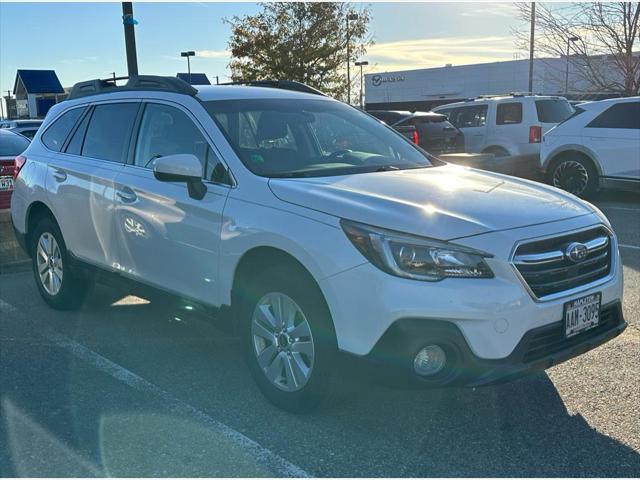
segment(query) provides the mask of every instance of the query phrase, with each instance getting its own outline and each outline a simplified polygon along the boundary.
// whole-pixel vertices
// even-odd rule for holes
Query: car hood
[[[355,175],[296,179],[270,179],[269,184],[274,195],[282,201],[350,220],[422,236],[447,240],[490,232],[556,221],[593,213],[587,204],[574,197],[547,186],[500,175],[452,165],[439,167],[359,174]]]

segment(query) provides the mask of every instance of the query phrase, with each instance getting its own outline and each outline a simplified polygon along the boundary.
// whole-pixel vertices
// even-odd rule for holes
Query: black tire
[[[510,156],[510,154],[507,150],[502,147],[494,146],[495,147],[490,147],[484,150],[483,153],[489,154],[493,154],[495,158],[498,158]]]
[[[591,161],[580,155],[566,155],[554,162],[552,168],[548,171],[547,180],[549,184],[580,197],[586,198],[592,195],[597,191],[599,183],[599,178],[598,173]]]
[[[243,293],[239,301],[239,331],[248,364],[253,377],[264,396],[275,405],[284,410],[295,413],[306,412],[315,409],[331,390],[331,378],[337,350],[336,335],[328,308],[318,287],[301,268],[294,266],[276,266],[267,269],[241,287]],[[274,293],[280,293],[289,297],[300,308],[310,327],[312,341],[314,345],[313,362],[308,379],[301,388],[295,391],[287,391],[275,385],[269,378],[258,361],[252,325],[253,315],[258,306],[258,302],[266,296]],[[276,341],[275,346],[280,348]]]
[[[61,232],[57,223],[49,215],[39,219],[30,237],[30,251],[35,282],[40,293],[45,302],[54,309],[63,310],[72,310],[78,308],[84,301],[88,288],[89,282],[82,278],[74,268]],[[43,257],[39,259],[38,244],[45,234],[54,238],[60,256],[54,256],[62,262],[57,264],[57,270],[62,272],[59,283],[58,290],[54,292],[47,291],[39,271]],[[50,279],[52,274],[45,277]],[[53,289],[49,283],[49,289]]]

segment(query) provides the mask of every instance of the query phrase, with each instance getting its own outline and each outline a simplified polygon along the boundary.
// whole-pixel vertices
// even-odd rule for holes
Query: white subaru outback
[[[94,273],[102,272],[177,295],[194,305],[209,307],[234,325],[244,344],[251,372],[264,394],[281,408],[297,411],[315,406],[328,387],[338,350],[389,364],[427,386],[487,384],[551,366],[600,345],[622,332],[626,326],[621,309],[623,281],[616,237],[604,215],[593,206],[550,186],[441,163],[371,116],[291,81],[264,83],[254,86],[210,86],[194,88],[176,78],[139,76],[122,86],[99,80],[77,84],[67,100],[53,107],[28,149],[16,161],[17,174],[11,212],[15,233],[31,256],[36,282],[43,299],[54,308],[78,307]]]

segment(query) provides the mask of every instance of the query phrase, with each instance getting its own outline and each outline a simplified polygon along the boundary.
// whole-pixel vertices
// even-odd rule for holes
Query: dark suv
[[[369,113],[406,136],[428,152],[433,154],[464,153],[464,138],[462,132],[455,127],[448,121],[446,115],[430,112],[386,111],[374,110]]]

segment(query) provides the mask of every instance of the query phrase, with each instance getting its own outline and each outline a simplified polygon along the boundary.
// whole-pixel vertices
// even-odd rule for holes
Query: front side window
[[[482,127],[486,125],[487,105],[477,105],[475,106],[460,107],[452,110],[449,116],[449,121],[458,128]]]
[[[85,109],[84,107],[80,108],[74,108],[64,113],[53,122],[46,130],[42,136],[41,139],[45,146],[51,150],[58,152],[62,149],[64,142]]]
[[[258,175],[270,177],[317,176],[338,175],[410,168],[422,168],[432,166],[429,158],[401,136],[372,117],[344,104],[323,99],[295,100],[256,99],[252,100],[229,100],[205,102],[206,108],[247,168]]]
[[[223,183],[221,164],[216,155],[200,131],[191,119],[184,112],[174,107],[160,104],[148,103],[145,108],[141,121],[134,154],[134,165],[145,168],[152,168],[154,159],[165,156],[179,154],[191,154],[197,157],[202,164],[206,179]]]
[[[130,136],[139,105],[138,103],[114,103],[97,105],[92,114],[84,139],[82,150],[82,155],[88,157],[114,162],[124,162]]]
[[[501,103],[497,105],[496,120],[496,125],[503,125],[518,124],[522,122],[522,103],[518,102],[511,103]]]
[[[589,128],[607,128],[630,129],[640,129],[640,102],[626,102],[616,104],[610,107],[593,120],[586,126]]]

